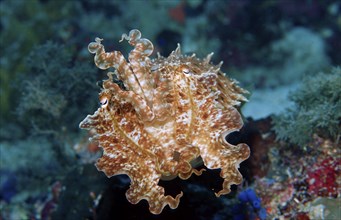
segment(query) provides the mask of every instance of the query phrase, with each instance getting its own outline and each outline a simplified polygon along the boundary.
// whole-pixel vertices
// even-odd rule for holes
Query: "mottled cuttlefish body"
[[[219,196],[229,193],[231,184],[238,184],[242,183],[242,177],[238,169],[240,163],[248,158],[250,153],[249,147],[245,144],[232,145],[224,140],[226,135],[241,128],[243,124],[241,116],[235,107],[247,99],[242,95],[247,92],[238,86],[236,81],[227,78],[220,70],[221,64],[215,66],[210,63],[211,53],[204,59],[199,59],[195,55],[189,56],[181,54],[180,45],[167,57],[159,56],[153,60],[149,57],[153,51],[153,44],[147,39],[141,38],[141,32],[135,29],[130,31],[129,35],[123,34],[121,41],[126,40],[135,48],[129,53],[128,62],[119,51],[106,52],[98,37],[95,42],[90,43],[88,48],[91,53],[95,54],[95,63],[101,69],[115,68],[115,73],[109,72],[108,77],[103,83],[103,88],[99,95],[101,106],[93,115],[88,115],[80,124],[80,128],[94,130],[94,134],[91,140],[97,142],[103,150],[103,155],[96,163],[98,170],[102,171],[109,177],[120,174],[127,174],[131,180],[131,184],[126,196],[130,203],[136,204],[143,199],[148,200],[150,212],[154,214],[159,214],[167,204],[173,209],[178,206],[182,192],[175,197],[165,195],[164,188],[158,185],[159,179],[172,179],[175,175],[183,179],[188,179],[192,174],[201,175],[203,170],[198,170],[190,163],[201,158],[205,166],[209,169],[221,169],[220,175],[224,180],[222,189],[215,195]],[[113,81],[113,75],[123,82],[124,88]]]

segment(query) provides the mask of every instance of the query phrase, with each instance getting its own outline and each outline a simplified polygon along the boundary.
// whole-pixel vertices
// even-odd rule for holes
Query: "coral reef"
[[[291,94],[289,98],[295,103],[294,107],[289,109],[284,113],[273,117],[274,126],[273,128],[279,140],[285,140],[297,145],[304,146],[312,140],[313,134],[318,134],[318,135],[326,138],[330,138],[338,142],[340,137],[341,102],[341,71],[340,67],[337,67],[326,73],[321,73],[305,78],[300,88]]]
[[[271,49],[271,53],[269,57],[269,61],[277,64],[280,72],[276,74],[277,78],[272,80],[278,80],[280,84],[287,84],[292,82],[297,81],[305,74],[314,73],[319,71],[325,67],[329,66],[329,60],[326,53],[326,46],[321,35],[310,30],[306,28],[300,27],[296,27],[285,34],[282,39],[276,40],[270,45]]]
[[[68,172],[63,179],[61,183],[63,190],[59,193],[58,198],[58,202],[54,212],[52,211],[45,214],[49,217],[45,219],[65,219],[70,220],[75,219],[101,219],[100,216],[97,218],[95,208],[93,207],[98,206],[98,201],[101,197],[101,192],[105,189],[109,182],[109,180],[103,176],[98,173],[95,167],[91,164],[85,164],[87,165],[75,167]],[[109,183],[119,185],[119,181],[114,182]],[[79,201],[76,203],[73,201]]]
[[[320,71],[329,66],[329,58],[327,55],[325,42],[321,35],[303,27],[295,27],[284,34],[282,38],[276,40],[266,47],[262,48],[266,62],[244,68],[240,71],[232,71],[240,74],[239,80],[254,87],[253,91],[243,110],[243,114],[254,119],[260,119],[275,114],[279,114],[293,105],[287,97],[292,90],[296,89],[299,83],[305,76],[309,76]],[[276,99],[273,98],[275,95]]]
[[[341,171],[340,169],[341,163],[341,159],[336,159],[329,157],[322,160],[324,161],[319,161],[315,164],[313,166],[307,173],[308,185],[308,191],[310,194],[314,194],[318,196],[329,197],[337,197],[339,192],[337,179]]]
[[[95,69],[86,64],[72,61],[69,52],[61,45],[49,41],[45,44],[36,46],[27,57],[26,62],[27,70],[25,78],[21,77],[16,81],[18,81],[15,86],[21,93],[18,106],[16,108],[16,112],[19,117],[20,121],[30,128],[33,134],[60,134],[66,131],[77,131],[75,126],[81,119],[81,114],[96,107],[95,103],[93,104],[79,101],[77,97],[83,99],[90,99],[95,97],[93,93],[96,89],[96,86],[92,84],[88,85],[88,89],[84,91],[83,88],[84,81],[81,80],[82,77],[86,77],[90,80],[95,80]],[[69,107],[72,102],[72,108]]]
[[[261,206],[261,202],[260,198],[258,198],[255,192],[252,188],[248,188],[238,193],[238,198],[240,202],[239,204],[235,206],[235,210],[233,211],[237,214],[234,216],[234,220],[251,219],[256,219],[265,220],[266,218],[266,210]],[[244,212],[247,210],[249,212]]]
[[[9,142],[2,142],[0,145],[1,164],[0,169],[0,196],[1,200],[0,204],[4,219],[27,219],[26,217],[20,216],[20,212],[24,215],[30,212],[34,212],[31,206],[31,203],[39,204],[44,200],[46,192],[53,181],[62,179],[64,174],[67,173],[70,166],[71,153],[67,154],[62,147],[57,145],[56,143],[52,143],[50,139],[39,137],[38,137],[18,141],[14,144]],[[8,210],[13,210],[12,214],[8,213]],[[11,184],[10,188],[5,185],[7,184]],[[5,197],[7,202],[2,202]],[[42,156],[42,151],[45,153]],[[14,213],[18,216],[13,215]],[[2,181],[7,181],[3,183]]]
[[[286,33],[283,37],[273,42],[267,47],[262,48],[266,60],[265,65],[253,65],[246,68],[239,73],[242,77],[243,82],[254,85],[257,88],[273,88],[273,87],[286,85],[300,81],[304,75],[320,71],[329,66],[329,60],[326,53],[325,44],[321,36],[306,28],[300,27],[296,27]],[[264,77],[264,73],[266,73],[266,77]]]
[[[89,43],[89,51],[95,54],[95,63],[101,69],[115,68],[115,73],[108,73],[109,78],[103,82],[103,89],[99,95],[101,106],[93,115],[89,115],[80,123],[80,127],[86,129],[94,129],[93,141],[97,141],[104,151],[103,155],[96,163],[97,168],[105,173],[108,177],[119,174],[127,174],[131,180],[130,188],[126,194],[129,201],[134,204],[143,199],[148,200],[150,212],[158,215],[167,204],[173,209],[178,206],[181,193],[174,197],[164,195],[164,189],[157,184],[161,178],[170,179],[178,176],[182,179],[188,179],[192,173],[200,176],[203,170],[198,170],[190,163],[201,157],[206,168],[213,169],[221,168],[221,176],[224,180],[223,189],[216,193],[217,197],[229,193],[231,184],[238,184],[242,182],[242,177],[238,170],[239,164],[249,157],[250,150],[246,144],[233,145],[225,141],[226,135],[241,128],[243,124],[241,117],[234,107],[247,100],[241,95],[247,92],[237,86],[235,81],[226,78],[220,70],[220,65],[215,66],[210,63],[211,54],[202,60],[195,57],[182,55],[180,51],[180,46],[167,58],[159,56],[155,59],[149,58],[153,51],[153,44],[147,39],[141,37],[141,33],[135,29],[130,31],[129,35],[123,34],[121,41],[125,39],[135,48],[129,53],[129,64],[124,58],[122,54],[118,51],[106,53],[100,39],[96,37],[96,42]],[[112,80],[114,74],[124,83],[121,87]]]
[[[150,0],[77,0],[0,0],[0,46],[2,53],[0,57],[0,220],[29,219],[76,219],[103,220],[115,218],[120,219],[186,219],[207,220],[232,219],[238,215],[252,219],[261,213],[248,202],[242,202],[237,198],[246,188],[254,189],[269,219],[341,219],[339,210],[340,198],[340,142],[338,121],[340,92],[337,68],[329,73],[328,66],[339,66],[341,61],[341,4],[338,0],[320,1],[255,1],[185,0],[160,1]],[[175,198],[182,191],[181,202],[175,210],[166,206],[158,216],[150,213],[146,199],[133,206],[126,198],[125,192],[129,190],[130,178],[124,174],[108,178],[92,165],[101,157],[102,151],[97,142],[89,142],[88,138],[96,134],[96,130],[85,131],[79,129],[78,125],[85,115],[97,109],[96,96],[106,74],[96,68],[91,61],[87,46],[97,35],[106,38],[102,43],[108,51],[117,50],[127,55],[132,48],[128,43],[108,42],[111,37],[138,27],[153,43],[154,53],[151,57],[158,53],[168,55],[175,49],[177,43],[181,43],[182,58],[193,52],[202,57],[213,51],[212,63],[223,61],[222,71],[239,81],[243,88],[247,88],[251,93],[246,104],[238,106],[246,120],[242,130],[229,133],[224,140],[231,144],[245,143],[250,147],[251,155],[237,170],[243,175],[243,184],[230,186],[231,192],[218,198],[213,194],[221,189],[224,179],[220,177],[220,169],[208,169],[198,159],[190,163],[195,170],[206,169],[200,176],[193,175],[185,181],[178,177],[162,175],[157,185],[164,189],[164,195]],[[124,92],[131,91],[122,80],[112,74],[113,82]],[[178,161],[181,154],[174,153],[172,158]],[[300,87],[302,77],[306,77]],[[159,57],[165,61],[170,58]],[[162,71],[156,68],[153,72]],[[296,92],[288,93],[299,88]]]
[[[72,23],[66,20],[65,17],[76,16],[79,12],[72,2],[63,0],[59,1],[46,1],[32,0],[28,1],[24,0],[5,0],[0,2],[0,27],[1,49],[6,56],[0,56],[0,63],[1,66],[0,71],[1,99],[0,114],[5,117],[0,117],[0,121],[8,119],[13,119],[13,114],[11,114],[13,103],[18,104],[16,88],[13,85],[13,80],[20,76],[27,71],[27,67],[24,63],[28,53],[37,45],[53,39],[61,43],[70,38],[70,33],[76,29],[72,28]],[[63,5],[63,11],[60,13],[53,9],[59,8]],[[12,42],[15,38],[15,43]]]
[[[7,181],[1,184],[0,196],[9,202],[3,204],[5,219],[26,219],[23,215],[41,212],[31,207],[33,203],[37,208],[42,203],[50,185],[57,180],[62,181],[65,175],[75,166],[79,165],[78,160],[75,161],[76,154],[71,147],[78,132],[77,124],[80,120],[79,112],[87,112],[96,106],[75,99],[75,95],[82,98],[95,98],[92,92],[97,87],[91,83],[86,91],[83,90],[84,81],[79,81],[84,75],[95,80],[94,74],[95,70],[86,64],[81,64],[71,58],[69,50],[59,44],[49,41],[44,44],[36,46],[26,58],[27,73],[14,81],[20,103],[12,109],[17,117],[16,123],[11,123],[1,128],[3,131],[1,135],[0,152],[1,160],[0,177]],[[15,181],[11,181],[13,189],[6,186],[11,180],[10,176],[15,176]],[[20,217],[13,216],[9,210],[18,213]],[[76,109],[72,106],[80,106]]]
[[[280,150],[275,156],[281,160],[276,163],[272,163],[272,171],[266,177],[256,179],[255,184],[256,191],[260,196],[264,205],[267,210],[269,217],[274,218],[292,218],[296,219],[305,216],[305,219],[328,219],[327,216],[337,219],[341,216],[329,202],[334,201],[334,205],[340,202],[341,183],[340,176],[340,164],[341,162],[339,145],[334,143],[327,139],[323,139],[319,137],[314,137],[313,141],[309,143],[310,147],[309,152],[286,145],[276,146]],[[320,202],[318,207],[317,199]]]

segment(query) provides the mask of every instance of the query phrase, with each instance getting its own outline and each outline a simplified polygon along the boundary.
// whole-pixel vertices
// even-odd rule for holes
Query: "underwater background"
[[[287,0],[256,1],[248,0],[233,1],[223,0],[78,0],[0,0],[0,44],[1,48],[0,65],[0,220],[49,219],[215,219],[341,219],[340,209],[341,159],[340,149],[341,119],[341,2],[336,0],[305,0],[301,1]],[[240,171],[245,179],[242,185],[233,186],[230,194],[216,198],[213,192],[222,185],[218,170],[208,170],[200,176],[194,176],[185,181],[178,179],[159,182],[170,195],[185,191],[177,210],[166,207],[160,215],[154,215],[149,212],[147,202],[143,200],[135,205],[130,204],[124,195],[129,186],[129,177],[120,175],[108,178],[93,165],[101,155],[101,148],[88,141],[89,133],[78,128],[81,120],[98,108],[99,83],[105,78],[106,72],[96,68],[86,46],[97,37],[104,38],[108,51],[119,50],[126,58],[131,48],[127,43],[119,43],[121,34],[135,28],[139,29],[145,37],[152,41],[157,51],[167,57],[180,42],[183,53],[196,53],[199,58],[213,52],[212,62],[216,64],[223,60],[222,70],[229,77],[238,80],[241,86],[249,91],[248,100],[240,109],[244,119],[244,126],[241,131],[227,138],[234,143],[247,143],[251,149],[251,157],[241,164]]]

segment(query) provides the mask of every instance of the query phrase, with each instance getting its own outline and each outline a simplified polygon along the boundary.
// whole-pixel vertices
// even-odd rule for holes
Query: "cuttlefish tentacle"
[[[140,118],[144,121],[149,121],[154,118],[154,114],[148,106],[144,97],[143,90],[142,90],[138,81],[132,70],[122,54],[118,51],[115,51],[106,53],[104,47],[101,43],[102,39],[96,37],[95,42],[90,43],[88,47],[89,52],[95,54],[94,60],[97,67],[101,69],[107,69],[111,67],[115,67],[118,78],[122,80],[124,84],[127,88],[129,92],[125,92],[121,91],[126,97],[127,102],[131,102],[137,112],[141,112],[141,106],[148,107],[144,108],[145,114],[141,115],[148,115],[148,117]]]
[[[153,45],[150,40],[145,38],[141,38],[141,33],[138,29],[134,29],[129,32],[129,35],[123,34],[120,41],[127,40],[130,45],[134,46],[134,49],[130,51],[128,59],[130,66],[133,71],[144,94],[144,97],[150,105],[152,105],[153,93],[153,79],[149,67],[151,62],[149,57],[152,53],[154,49]]]
[[[134,108],[137,114],[142,121],[151,121],[155,118],[153,113],[143,98],[132,91],[126,91],[121,89],[118,84],[114,83],[112,79],[112,73],[109,72],[108,75],[109,79],[104,81],[103,83],[103,87],[106,91],[106,89],[112,90],[117,98],[123,102],[127,102],[131,104]]]

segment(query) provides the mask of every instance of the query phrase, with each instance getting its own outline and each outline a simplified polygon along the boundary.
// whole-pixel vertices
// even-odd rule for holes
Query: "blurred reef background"
[[[341,219],[340,209],[341,159],[340,149],[341,115],[341,2],[336,0],[266,0],[262,1],[242,0],[124,0],[0,0],[0,102],[0,220],[49,219],[214,219]],[[95,83],[101,81],[107,72],[97,69],[86,46],[97,37],[104,38],[107,50],[121,50],[126,57],[131,48],[128,44],[118,42],[122,34],[134,28],[139,29],[143,35],[154,43],[155,50],[166,56],[180,43],[185,54],[195,52],[200,58],[214,51],[213,63],[224,61],[222,69],[229,77],[237,79],[242,87],[250,91],[249,102],[242,105],[241,112],[245,119],[245,126],[240,132],[228,137],[228,142],[246,142],[251,148],[251,157],[243,163],[240,169],[245,179],[242,185],[233,187],[233,192],[217,199],[211,189],[219,188],[221,184],[216,171],[205,172],[201,177],[192,176],[187,182],[178,179],[168,182],[160,182],[168,193],[184,191],[179,207],[173,211],[168,207],[159,215],[151,215],[144,200],[133,206],[126,199],[124,194],[129,185],[129,179],[123,175],[108,178],[94,167],[94,163],[101,153],[97,146],[88,142],[88,134],[78,128],[79,122],[98,107],[97,98],[100,87]]]

